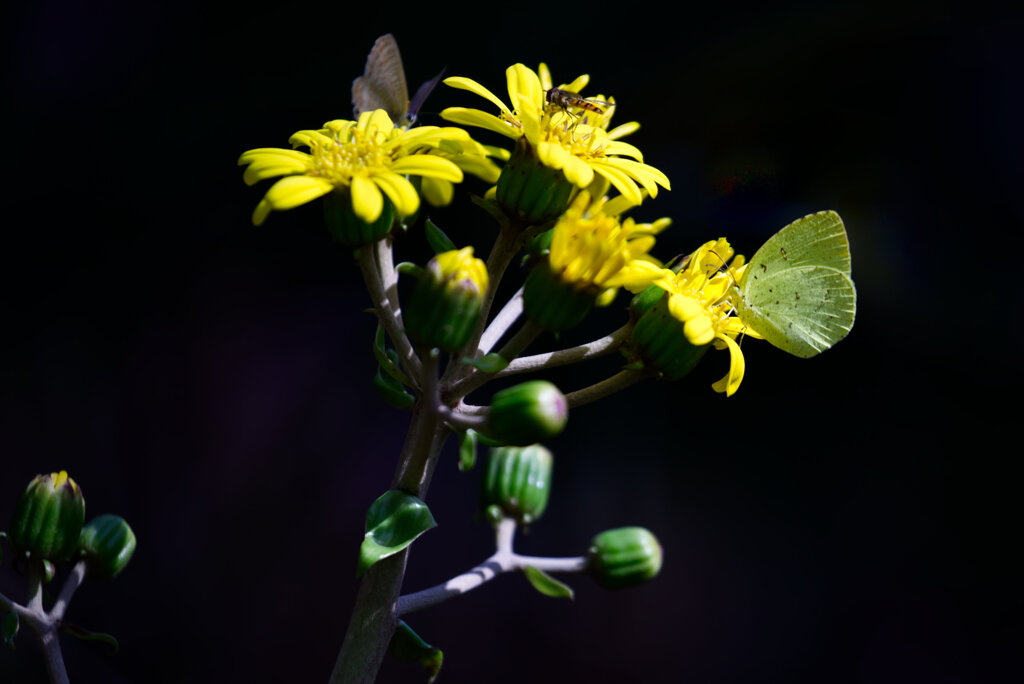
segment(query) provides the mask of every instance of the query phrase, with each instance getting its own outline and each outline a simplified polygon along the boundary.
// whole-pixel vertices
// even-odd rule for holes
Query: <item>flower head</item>
[[[478,110],[457,107],[442,110],[442,117],[452,122],[486,128],[518,141],[526,141],[540,162],[547,167],[561,171],[569,182],[577,188],[587,188],[595,179],[595,174],[614,187],[633,204],[639,204],[643,198],[641,188],[654,198],[660,186],[668,190],[671,184],[662,172],[644,163],[640,150],[617,139],[635,129],[634,123],[612,131],[607,130],[614,107],[595,112],[589,109],[555,106],[547,98],[552,83],[546,66],[541,65],[541,75],[521,64],[516,64],[505,70],[511,107],[507,106],[489,90],[473,80],[462,77],[452,77],[443,81],[449,86],[470,91],[488,100],[499,109],[498,116]],[[581,76],[571,83],[562,86],[559,90],[575,94],[587,83],[589,77]]]
[[[741,333],[754,337],[761,337],[732,315],[734,309],[729,297],[731,288],[742,277],[744,258],[740,255],[733,258],[734,251],[725,238],[705,243],[690,256],[678,272],[667,271],[654,283],[669,294],[668,309],[672,316],[683,324],[683,331],[689,343],[698,347],[714,342],[716,348],[728,348],[730,353],[730,367],[727,375],[713,385],[714,390],[731,396],[738,388],[744,375],[745,366],[742,351],[734,339]]]
[[[418,210],[420,200],[416,189],[405,176],[410,175],[446,182],[460,182],[463,177],[462,164],[474,173],[487,167],[488,162],[483,159],[482,147],[459,128],[426,126],[409,129],[397,128],[383,109],[360,113],[358,121],[336,120],[328,122],[320,130],[302,130],[290,137],[293,147],[307,146],[309,153],[292,149],[260,148],[247,151],[239,158],[239,165],[248,165],[243,177],[249,186],[264,179],[282,176],[268,191],[253,213],[253,224],[261,225],[271,210],[292,209],[336,190],[351,197],[351,210],[362,222],[373,223],[382,216],[385,196],[399,216],[409,216]]]

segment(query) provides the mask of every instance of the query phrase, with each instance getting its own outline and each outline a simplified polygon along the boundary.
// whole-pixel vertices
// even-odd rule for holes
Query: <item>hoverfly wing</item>
[[[438,75],[420,85],[410,102],[407,117],[410,124],[415,124],[417,120],[420,109],[426,99],[442,79],[446,71],[446,66]]]
[[[356,118],[363,112],[378,109],[385,109],[393,122],[398,122],[406,116],[408,109],[408,91],[400,53],[395,39],[392,34],[385,34],[376,40],[367,58],[364,74],[353,81],[352,90],[353,110]]]

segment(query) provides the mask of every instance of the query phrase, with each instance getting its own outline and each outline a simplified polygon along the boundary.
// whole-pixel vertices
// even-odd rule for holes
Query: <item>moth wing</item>
[[[364,74],[353,81],[352,88],[353,109],[356,118],[363,112],[383,108],[396,123],[403,119],[408,111],[408,91],[400,53],[397,43],[392,34],[385,34],[377,39],[367,58]]]

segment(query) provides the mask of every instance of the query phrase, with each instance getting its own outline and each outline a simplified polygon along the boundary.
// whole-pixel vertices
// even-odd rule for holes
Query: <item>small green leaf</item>
[[[414,277],[418,279],[423,275],[424,269],[420,266],[411,262],[401,262],[396,267],[396,271],[402,275],[406,275]]]
[[[46,559],[42,560],[43,571],[43,583],[48,583],[52,581],[56,573],[56,566],[50,561]]]
[[[445,252],[452,251],[457,249],[453,242],[429,217],[425,222],[425,231],[428,242],[436,255]]]
[[[474,467],[476,459],[477,433],[473,429],[468,429],[460,436],[459,453],[459,462],[458,467],[461,472],[466,472],[470,470]]]
[[[421,500],[400,490],[389,490],[376,500],[368,510],[366,524],[366,533],[360,549],[357,577],[361,577],[365,570],[377,562],[403,550],[423,533],[437,525],[426,504]]]
[[[112,648],[112,655],[116,655],[119,651],[119,642],[113,635],[105,633],[95,632],[86,629],[78,625],[66,621],[61,623],[60,628],[61,631],[84,641],[96,641],[110,645]]]
[[[546,573],[532,566],[526,566],[524,569],[524,574],[534,588],[540,593],[553,598],[563,598],[574,599],[574,592],[569,586],[552,577]]]
[[[402,384],[393,378],[384,374],[379,367],[373,381],[373,386],[376,392],[392,407],[402,410],[410,408],[415,402],[415,398],[412,394],[408,392]]]
[[[505,360],[499,353],[491,353],[475,359],[465,357],[461,360],[463,364],[470,365],[487,374],[494,374],[504,369],[509,365],[509,361]]]
[[[400,361],[396,351],[386,349],[386,335],[383,326],[378,321],[378,326],[375,335],[373,349],[374,355],[382,370],[397,381],[405,385],[411,385],[410,381],[400,369]]]
[[[14,639],[18,632],[20,627],[20,622],[18,614],[13,611],[5,615],[2,622],[2,630],[4,643],[13,650],[15,648]]]
[[[428,684],[432,683],[437,677],[443,663],[443,654],[441,650],[428,644],[411,629],[407,623],[400,621],[399,625],[392,638],[389,648],[390,654],[401,662],[412,663],[420,663],[428,677]]]

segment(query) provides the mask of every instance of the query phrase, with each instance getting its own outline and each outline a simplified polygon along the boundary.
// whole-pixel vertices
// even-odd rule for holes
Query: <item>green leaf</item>
[[[481,357],[474,359],[467,357],[462,358],[462,364],[470,365],[487,374],[494,374],[504,369],[509,365],[509,361],[505,360],[499,353],[491,353]]]
[[[474,467],[476,459],[477,433],[473,429],[468,429],[460,436],[459,453],[459,462],[458,467],[461,472],[466,472],[470,470]]]
[[[428,684],[433,682],[437,677],[443,663],[443,654],[441,650],[428,644],[412,630],[406,622],[400,621],[399,625],[392,638],[389,648],[391,655],[401,662],[412,663],[420,663],[428,677]]]
[[[425,222],[425,231],[428,242],[436,255],[445,252],[452,251],[457,249],[453,242],[429,217]]]
[[[360,549],[357,577],[362,576],[366,569],[379,561],[403,550],[423,533],[437,525],[426,504],[421,500],[400,490],[389,490],[376,500],[368,510],[366,524],[366,533]]]
[[[2,631],[4,643],[13,650],[15,648],[14,639],[18,632],[20,627],[20,622],[18,614],[13,611],[5,615],[2,622]]]
[[[422,277],[424,270],[423,268],[416,264],[411,262],[400,262],[396,267],[397,272],[403,275],[408,275],[418,279]]]
[[[400,369],[400,361],[396,351],[386,349],[386,335],[383,326],[378,322],[377,329],[375,335],[373,349],[374,355],[381,369],[391,377],[400,383],[407,385],[412,384]]]
[[[563,598],[574,599],[574,593],[571,587],[557,580],[546,573],[532,566],[526,566],[524,569],[524,574],[534,588],[540,593],[553,598]]]
[[[402,384],[393,378],[384,374],[379,367],[373,381],[373,386],[376,392],[392,407],[402,410],[410,408],[415,402],[415,396],[408,392]]]
[[[110,645],[112,648],[112,655],[116,655],[119,651],[119,642],[113,635],[105,633],[95,632],[86,629],[78,625],[66,621],[61,623],[60,628],[61,631],[84,641],[96,641]]]

